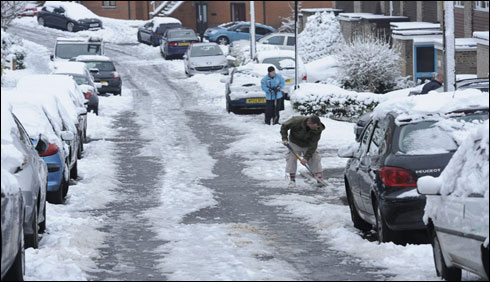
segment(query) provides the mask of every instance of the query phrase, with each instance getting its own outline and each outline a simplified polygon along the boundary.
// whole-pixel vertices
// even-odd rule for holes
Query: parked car
[[[180,57],[184,55],[190,45],[199,42],[199,40],[195,32],[191,29],[177,28],[167,30],[161,40],[160,51],[163,57],[166,59],[177,56]]]
[[[372,112],[368,112],[360,116],[356,123],[354,127],[355,138],[356,142],[360,142],[360,139],[362,132],[366,125],[368,123],[372,116]]]
[[[265,111],[266,105],[265,93],[261,88],[261,79],[268,73],[266,69],[272,65],[268,64],[254,64],[250,63],[250,64],[235,68],[231,71],[230,75],[227,79],[223,79],[222,82],[226,82],[225,94],[226,96],[226,106],[227,112],[239,113],[245,110],[261,113]]]
[[[216,43],[197,43],[191,45],[186,52],[184,56],[184,66],[186,75],[189,76],[200,73],[211,73],[218,72],[224,74],[228,74],[228,70],[227,66],[228,62],[221,49]]]
[[[226,45],[234,41],[244,39],[250,39],[250,22],[239,22],[227,28],[220,26],[212,28],[209,28],[205,31],[204,36],[209,41],[218,43],[219,44]],[[256,40],[257,40],[266,35],[272,33],[276,31],[275,29],[269,26],[257,23],[255,24]]]
[[[45,110],[42,105],[28,101],[17,100],[12,102],[13,110],[14,114],[20,119],[34,144],[38,142],[38,137],[41,133],[46,136],[49,144],[46,152],[38,155],[43,159],[47,166],[48,171],[47,198],[48,202],[55,204],[63,204],[68,191],[68,187],[70,178],[69,171],[70,164],[69,153],[69,144],[75,137],[73,133],[69,131],[62,131],[62,124],[56,123],[56,118],[51,116],[48,111]]]
[[[50,1],[45,1],[44,5],[41,9],[37,16],[38,25],[58,28],[72,32],[76,32],[82,30],[94,30],[103,28],[102,22],[97,15],[96,15],[84,6],[80,4],[72,2]]]
[[[101,83],[100,88],[98,88],[98,92],[102,94],[108,93],[112,93],[115,95],[121,95],[122,87],[122,80],[120,75],[117,71],[115,66],[113,60],[105,56],[101,56],[84,55],[74,58],[78,62],[83,62],[91,73],[96,83]]]
[[[259,44],[274,45],[278,47],[283,50],[294,50],[295,42],[295,37],[294,33],[271,33],[261,38],[257,41]]]
[[[182,23],[177,19],[170,17],[155,17],[144,25],[138,29],[137,36],[138,42],[139,42],[151,45],[155,47],[160,45],[162,37],[167,30],[173,28],[178,28],[182,27]]]
[[[289,92],[291,91],[291,87],[295,85],[295,55],[294,51],[286,50],[275,50],[273,51],[265,51],[257,52],[256,56],[255,61],[262,64],[270,64],[274,65],[278,73],[282,75],[286,83],[284,89],[282,90],[285,95],[285,99],[289,99]],[[306,69],[300,57],[298,57],[298,75],[301,80],[301,82],[305,82],[307,80],[307,76]]]
[[[1,236],[2,240],[1,251],[1,281],[23,281],[25,256],[23,241],[23,222],[25,206],[23,200],[22,193],[15,178],[12,174],[8,172],[2,166],[1,175]],[[4,124],[1,125],[3,129]],[[2,157],[3,164],[3,156]]]
[[[80,55],[104,55],[104,45],[102,39],[94,36],[89,37],[75,37],[71,38],[57,37],[54,50],[54,54],[50,56],[51,60],[69,60],[76,57]]]
[[[75,179],[78,177],[77,160],[82,157],[83,145],[86,136],[87,120],[87,111],[80,99],[83,100],[83,95],[78,86],[71,77],[63,75],[28,75],[21,78],[17,83],[17,89],[19,92],[19,96],[39,102],[49,109],[50,115],[55,116],[58,111],[64,126],[64,130],[69,130],[75,135],[75,139],[70,144],[70,178]],[[49,85],[58,85],[55,89]]]
[[[425,225],[422,220],[425,204],[425,197],[416,193],[416,182],[419,177],[427,175],[438,176],[447,164],[458,145],[453,136],[428,114],[423,120],[419,115],[416,119],[411,119],[409,114],[402,114],[394,111],[387,113],[379,113],[373,116],[364,129],[360,139],[360,143],[351,150],[339,151],[339,156],[349,158],[344,174],[346,194],[351,212],[351,217],[355,227],[364,231],[369,231],[374,225],[380,242],[398,241],[400,231],[425,230]],[[446,114],[442,117],[455,123],[464,121],[468,124],[481,119],[488,119],[488,108],[482,109],[469,109],[464,111],[464,115],[454,112]]]
[[[461,281],[462,268],[478,275],[485,280],[489,280],[489,249],[488,245],[489,231],[489,202],[488,198],[489,190],[489,124],[487,120],[477,131],[469,136],[458,149],[447,166],[438,178],[427,176],[419,179],[417,183],[419,192],[427,197],[427,204],[425,210],[424,221],[427,225],[433,248],[434,263],[437,275],[449,281]]]
[[[29,3],[26,3],[24,9],[23,7],[22,11],[17,14],[18,17],[33,16],[37,16],[39,13],[40,7],[38,7],[38,5],[39,4],[27,2]]]
[[[489,78],[471,78],[469,79],[464,79],[456,81],[455,86],[455,90],[473,89],[477,89],[483,92],[488,92],[489,90]],[[443,92],[444,92],[444,86],[442,86],[432,91]],[[420,95],[421,91],[412,91],[411,90],[410,95]]]
[[[86,100],[85,104],[87,105],[87,111],[92,111],[98,116],[99,103],[98,88],[102,87],[102,84],[98,83],[96,84],[91,73],[83,62],[57,62],[55,65],[55,69],[52,74],[59,75],[67,75],[72,77],[75,82],[79,85],[82,92]]]

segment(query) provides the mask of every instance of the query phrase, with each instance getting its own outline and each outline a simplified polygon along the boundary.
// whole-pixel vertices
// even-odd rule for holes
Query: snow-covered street
[[[337,156],[338,149],[355,141],[354,123],[320,118],[326,127],[318,146],[328,187],[318,188],[299,175],[296,188],[288,189],[285,171],[287,149],[282,144],[279,125],[264,125],[264,115],[237,115],[226,111],[224,74],[185,76],[183,60],[164,60],[158,48],[135,42],[135,27],[111,22],[106,28],[109,33],[105,54],[113,59],[123,81],[122,96],[100,96],[99,116],[88,112],[88,138],[83,157],[78,161],[79,179],[72,181],[65,205],[47,204],[47,231],[42,235],[38,249],[26,248],[25,279],[37,281],[48,280],[178,280],[182,281],[199,280],[290,280],[437,281],[431,244],[418,244],[417,239],[405,245],[390,243],[379,244],[373,233],[362,233],[353,226],[345,192],[343,172],[348,160]],[[30,73],[49,73],[49,58],[57,36],[78,36],[91,33],[84,31],[76,34],[39,26],[34,18],[23,18],[15,21],[8,31],[23,39],[24,45],[29,51],[26,61],[30,68],[11,74],[4,86],[11,89],[20,76]],[[298,114],[287,100],[281,115],[281,123]],[[463,270],[463,280],[483,280],[474,274]]]

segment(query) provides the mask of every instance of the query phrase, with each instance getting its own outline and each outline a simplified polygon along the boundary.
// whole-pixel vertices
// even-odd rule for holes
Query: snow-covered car
[[[23,9],[17,15],[18,17],[33,16],[37,16],[39,13],[40,8],[37,3],[27,2],[29,3],[26,3]]]
[[[205,30],[204,37],[211,42],[215,42],[222,45],[226,45],[234,41],[244,39],[250,39],[250,22],[237,22],[237,23],[228,27],[219,26],[211,28]],[[272,27],[258,23],[255,24],[256,40],[257,40],[266,35],[277,31]]]
[[[227,60],[218,44],[214,43],[197,43],[190,46],[184,55],[184,66],[186,75],[189,76],[200,73],[214,73],[216,72],[224,74],[228,74]]]
[[[73,32],[84,30],[94,30],[103,28],[100,18],[83,5],[72,2],[50,1],[45,1],[45,3],[37,15],[37,20],[39,25],[57,28]]]
[[[69,131],[62,131],[62,123],[57,123],[55,117],[50,116],[49,112],[45,110],[43,106],[35,102],[18,99],[10,101],[13,108],[13,113],[19,118],[27,132],[33,141],[37,142],[38,136],[42,134],[47,137],[49,144],[46,152],[39,155],[47,165],[48,171],[47,198],[48,202],[56,204],[62,204],[68,192],[68,187],[70,178],[69,171],[69,144],[74,138],[74,134]]]
[[[199,42],[199,40],[194,30],[185,28],[172,28],[167,30],[162,37],[160,47],[160,52],[165,59],[167,59],[170,57],[180,57],[184,55],[190,45]]]
[[[379,105],[374,111],[360,138],[360,142],[350,150],[339,150],[339,156],[349,158],[344,174],[346,194],[351,213],[351,218],[355,227],[363,231],[368,231],[374,226],[380,242],[399,241],[401,232],[421,230],[427,229],[422,219],[425,205],[425,197],[418,194],[416,190],[418,178],[426,175],[438,176],[445,167],[461,142],[460,136],[483,121],[488,119],[488,93],[468,92],[462,91],[456,92],[453,100],[453,93],[439,93],[389,100]]]
[[[489,156],[490,149],[489,144],[489,123],[487,120],[479,129],[471,134],[462,144],[454,154],[447,166],[438,178],[428,176],[420,178],[417,183],[419,192],[427,197],[427,203],[424,216],[424,221],[427,225],[432,241],[434,260],[437,275],[449,281],[461,281],[461,269],[472,272],[487,280],[489,279]]]
[[[75,58],[75,61],[84,63],[91,73],[94,79],[95,84],[98,88],[98,92],[102,94],[108,93],[112,93],[115,95],[121,95],[122,87],[122,80],[120,75],[116,68],[112,59],[108,57],[104,56],[96,55],[82,55]],[[98,85],[99,82],[102,85]]]
[[[270,64],[274,65],[277,70],[277,72],[281,74],[285,80],[286,84],[283,91],[287,100],[290,92],[291,92],[291,88],[295,83],[295,55],[294,51],[284,50],[275,50],[273,51],[263,51],[257,52],[256,56],[255,61],[261,64]],[[298,57],[298,75],[301,82],[305,82],[307,80],[307,76],[305,67],[300,57]]]
[[[268,73],[267,70],[272,64],[255,64],[251,63],[246,65],[235,68],[231,72],[229,78],[221,81],[226,82],[226,88],[225,92],[226,98],[226,108],[228,112],[238,113],[244,110],[258,112],[264,112],[266,107],[266,102],[265,93],[261,88],[261,80]]]
[[[160,45],[162,37],[167,30],[173,28],[179,28],[183,26],[180,20],[170,17],[155,17],[144,25],[139,28],[137,32],[137,38],[138,42],[139,42],[151,45],[155,47]]]
[[[83,62],[67,62],[61,61],[55,63],[54,68],[55,68],[52,74],[59,75],[67,75],[72,77],[75,82],[79,85],[86,100],[85,104],[87,105],[87,111],[93,111],[97,116],[98,114],[99,105],[98,88],[102,88],[102,84],[98,83],[96,84],[93,77],[91,73]]]
[[[54,54],[50,56],[50,60],[69,60],[76,57],[80,55],[104,55],[104,43],[102,39],[95,36],[89,37],[71,37],[73,38],[57,37],[54,49]]]
[[[11,105],[6,110],[6,115],[2,114],[2,162],[2,167],[6,167],[8,171],[14,175],[21,190],[25,206],[25,211],[23,220],[24,244],[24,248],[37,248],[39,241],[39,233],[44,233],[46,226],[46,210],[47,166],[38,154],[45,153],[48,147],[48,142],[45,136],[39,135],[37,144],[33,144],[30,137],[19,120],[15,116],[11,110]],[[10,150],[16,154],[9,153],[11,158],[3,158],[4,150]],[[3,98],[1,103],[9,105]]]
[[[83,145],[86,136],[87,120],[87,111],[83,103],[84,98],[82,93],[78,86],[71,77],[64,75],[28,75],[21,78],[17,83],[18,95],[33,101],[38,101],[49,110],[51,116],[55,116],[58,111],[65,129],[71,131],[75,136],[74,142],[70,142],[70,177],[74,179],[78,178],[77,160],[82,157]]]
[[[489,78],[471,78],[467,79],[463,79],[456,81],[455,85],[455,89],[457,90],[472,89],[477,89],[483,92],[488,92],[489,90]],[[444,91],[444,86],[442,86],[432,91],[440,92],[439,93],[445,92]],[[421,91],[422,90],[418,91],[412,91],[411,90],[410,95],[420,95]]]

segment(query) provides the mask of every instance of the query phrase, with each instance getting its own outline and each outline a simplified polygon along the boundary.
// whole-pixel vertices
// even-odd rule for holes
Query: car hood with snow
[[[255,64],[251,63],[246,65],[239,67],[234,70],[233,76],[233,80],[230,84],[230,96],[231,100],[246,98],[252,98],[260,97],[265,98],[265,94],[261,87],[261,81],[264,76],[268,73],[267,70],[272,64]]]

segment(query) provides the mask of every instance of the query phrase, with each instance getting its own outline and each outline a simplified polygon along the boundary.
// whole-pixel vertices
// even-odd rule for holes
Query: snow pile
[[[4,95],[1,95],[2,99],[1,100],[1,161],[2,177],[3,175],[3,170],[5,170],[9,173],[14,173],[19,166],[23,163],[24,157],[22,153],[18,150],[14,144],[14,136],[18,135],[18,130],[11,113],[12,108],[6,100],[5,101]]]
[[[308,75],[307,78],[307,82],[325,82],[329,84],[336,84],[337,82],[338,74],[339,70],[338,63],[334,55],[328,55],[328,56],[321,58],[317,60],[314,60],[305,65],[306,71]]]
[[[400,56],[398,52],[390,47],[390,44],[383,39],[377,38],[373,36],[357,36],[349,43],[343,45],[341,49],[336,55],[341,71],[339,74],[339,79],[344,87],[360,91],[368,91],[376,93],[385,93],[392,90],[406,87],[408,83],[407,78],[401,77],[399,64],[400,60]]]
[[[309,17],[303,31],[298,36],[298,51],[304,62],[307,63],[334,53],[338,50],[339,45],[343,42],[343,38],[338,20],[335,17],[333,13],[323,12],[319,12]]]
[[[315,114],[319,116],[325,116],[340,119],[358,117],[366,112],[370,112],[381,102],[387,99],[387,96],[367,92],[362,93],[346,90],[334,85],[325,84],[303,83],[300,87],[291,94],[291,101],[293,108],[303,115]]]
[[[374,111],[373,117],[376,119],[382,119],[390,112],[394,112],[398,114],[397,121],[399,123],[404,120],[408,120],[415,121],[419,119],[425,118],[429,115],[443,115],[450,112],[463,109],[485,108],[489,108],[489,93],[474,89],[468,89],[459,91],[442,93],[432,92],[425,95],[419,95],[404,97],[391,98],[378,105]]]

